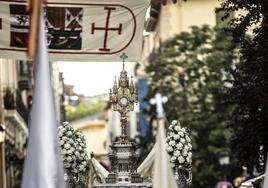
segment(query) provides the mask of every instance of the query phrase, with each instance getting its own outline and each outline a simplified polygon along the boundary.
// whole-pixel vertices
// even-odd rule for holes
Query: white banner
[[[48,0],[45,10],[45,17],[49,56],[50,61],[64,60],[77,61],[119,61],[121,54],[126,53],[128,57],[127,61],[140,61],[145,14],[149,4],[149,0]],[[26,1],[14,0],[0,0],[0,58],[27,59],[26,50],[28,39],[29,17],[26,11]]]

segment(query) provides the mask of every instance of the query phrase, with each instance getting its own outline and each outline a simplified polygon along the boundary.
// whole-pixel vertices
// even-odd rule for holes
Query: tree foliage
[[[168,101],[165,105],[165,111],[168,121],[179,120],[183,125],[187,125],[191,130],[193,141],[193,187],[207,187],[205,188],[214,187],[217,181],[223,179],[224,175],[218,161],[220,152],[230,152],[228,146],[231,134],[229,128],[227,127],[229,118],[232,112],[233,107],[225,102],[227,88],[230,86],[231,75],[229,73],[232,68],[237,61],[236,53],[231,35],[229,36],[220,29],[213,29],[206,25],[201,27],[192,27],[190,32],[184,32],[162,43],[159,49],[155,50],[149,59],[149,63],[145,70],[149,74],[150,87],[151,85],[149,99],[157,92],[168,97]],[[232,173],[228,172],[230,178],[235,176]]]
[[[232,145],[234,151],[242,164],[246,166],[252,171],[254,165],[258,164],[259,154],[259,146],[263,144],[265,153],[267,153],[268,143],[268,77],[268,55],[267,51],[268,47],[268,4],[266,1],[258,0],[245,0],[241,1],[233,0],[225,0],[221,10],[224,10],[228,13],[224,16],[227,17],[230,12],[236,11],[238,16],[231,23],[232,28],[230,29],[236,42],[241,46],[241,62],[232,74],[234,78],[232,83],[233,87],[229,89],[229,102],[236,105],[232,118],[231,125],[234,130]],[[238,13],[243,12],[243,14]]]
[[[99,101],[90,102],[92,101],[81,101],[76,107],[69,105],[66,107],[66,111],[67,121],[71,122],[72,121],[88,116],[98,113],[104,110],[105,102],[101,100],[97,100]]]

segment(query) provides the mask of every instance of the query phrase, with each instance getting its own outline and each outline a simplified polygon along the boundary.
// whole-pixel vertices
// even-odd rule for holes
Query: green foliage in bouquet
[[[64,164],[65,171],[77,177],[86,174],[89,168],[89,158],[87,154],[86,143],[86,141],[84,137],[80,132],[76,131],[70,126],[68,122],[64,122],[60,127],[59,125],[59,134],[61,150],[61,153]]]

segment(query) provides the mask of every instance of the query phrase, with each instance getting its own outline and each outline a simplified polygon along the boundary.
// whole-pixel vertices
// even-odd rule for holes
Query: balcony
[[[3,97],[4,109],[7,110],[16,110],[27,124],[28,121],[29,111],[26,107],[22,100],[21,94],[19,89],[17,89],[13,86],[12,85],[8,85],[3,88]]]
[[[3,92],[4,108],[4,109],[9,110],[14,110],[16,107],[16,95],[15,88],[11,86],[6,86],[5,88],[4,86]]]

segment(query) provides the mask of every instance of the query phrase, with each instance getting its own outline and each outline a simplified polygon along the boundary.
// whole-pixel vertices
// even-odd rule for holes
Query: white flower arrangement
[[[192,149],[191,140],[188,133],[185,128],[180,127],[180,123],[175,120],[174,120],[169,127],[166,142],[166,149],[170,156],[170,161],[173,167],[176,166],[180,168],[188,167],[191,166],[192,160]]]
[[[58,129],[61,149],[61,153],[64,165],[65,170],[70,172],[76,176],[85,174],[89,168],[88,163],[89,165],[89,158],[87,154],[86,143],[86,141],[84,137],[80,132],[76,131],[70,126],[68,122],[63,122],[63,123]]]

